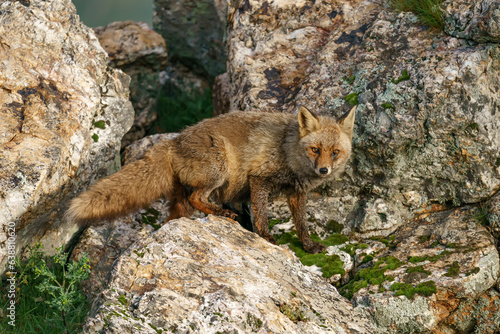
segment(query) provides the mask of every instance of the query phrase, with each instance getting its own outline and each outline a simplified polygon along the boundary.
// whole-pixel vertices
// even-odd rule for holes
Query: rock
[[[497,44],[477,44],[428,29],[412,13],[394,13],[374,1],[358,1],[322,2],[281,0],[270,2],[261,0],[241,3],[228,9],[228,70],[230,86],[231,109],[294,112],[302,104],[318,113],[329,114],[339,117],[351,108],[351,104],[358,104],[352,163],[341,180],[323,192],[334,198],[328,210],[344,213],[333,218],[346,227],[344,232],[355,232],[359,238],[389,235],[415,215],[469,203],[476,203],[488,199],[500,186],[500,169],[498,162],[500,143],[500,115],[498,111],[500,82],[500,51]]]
[[[484,227],[476,221],[478,209],[469,207],[465,207],[433,214],[402,227],[393,237],[385,241],[389,247],[378,253],[369,264],[360,265],[353,280],[347,285],[341,288],[341,292],[350,297],[358,308],[364,310],[373,316],[380,332],[389,333],[421,333],[447,327],[463,327],[458,318],[462,319],[467,310],[481,308],[476,303],[487,294],[494,293],[495,297],[490,305],[497,305],[497,292],[486,292],[496,284],[500,271],[499,257],[494,240]],[[483,320],[471,319],[469,323],[473,325],[490,326],[493,321],[486,316]],[[443,331],[448,334],[456,331]],[[482,320],[492,322],[487,324]]]
[[[489,227],[492,234],[496,239],[500,239],[500,192],[487,201],[486,206],[480,209],[484,212],[480,212],[480,217],[484,219],[482,222]]]
[[[205,0],[201,1],[187,0],[154,0],[154,6],[155,10],[153,20],[154,27],[165,39],[168,46],[170,59],[174,62],[183,64],[198,74],[211,79],[225,71],[225,57],[223,40],[225,23],[224,19],[225,1],[219,1]]]
[[[495,290],[491,290],[474,299],[468,298],[460,303],[456,310],[437,326],[437,330],[443,333],[473,333],[477,334],[496,333],[500,332],[500,294]]]
[[[81,283],[82,289],[86,296],[91,300],[95,299],[100,293],[106,289],[110,273],[112,271],[114,262],[134,243],[140,240],[146,239],[152,232],[160,228],[167,216],[165,200],[159,200],[146,209],[137,211],[133,214],[108,222],[95,226],[88,227],[80,237],[78,243],[71,254],[73,259],[78,260],[85,251],[89,256],[92,270],[89,278]]]
[[[210,80],[196,73],[190,68],[179,63],[169,65],[164,71],[160,72],[160,81],[163,90],[168,97],[168,93],[183,92],[189,95],[199,95],[205,93],[206,89],[210,89]]]
[[[130,78],[118,70],[109,69],[107,56],[92,31],[80,22],[74,6],[69,0],[59,0],[49,1],[33,0],[28,2],[22,1],[8,1],[0,3],[0,61],[2,69],[0,73],[0,167],[0,225],[5,226],[15,225],[17,233],[16,246],[18,255],[26,245],[41,241],[46,253],[51,254],[55,248],[67,242],[77,229],[73,223],[60,220],[67,198],[96,179],[116,170],[121,137],[132,125],[133,109],[128,99]],[[6,257],[6,230],[0,233],[0,266],[4,268]]]
[[[230,101],[229,82],[229,78],[227,72],[216,77],[215,80],[212,96],[213,98],[214,112],[214,116],[216,116],[230,112]]]
[[[361,314],[330,285],[317,276],[306,271],[292,254],[243,229],[235,221],[209,216],[203,219],[190,220],[184,218],[170,222],[148,237],[137,241],[116,263],[109,286],[97,299],[84,327],[83,333],[112,332],[131,332],[156,333],[160,331],[171,330],[181,333],[210,333],[223,332],[246,333],[374,333],[374,324]]]
[[[458,38],[470,39],[480,43],[493,42],[497,43],[500,42],[500,2],[493,0],[486,0],[478,1],[468,0],[452,1],[448,0],[443,2],[442,6],[444,14],[443,16],[445,24],[445,32]]]
[[[160,72],[164,70],[168,62],[168,58],[165,41],[162,36],[151,29],[147,24],[130,21],[114,22],[104,27],[94,28],[99,41],[110,57],[109,64],[113,67],[121,69],[131,77],[130,98],[135,110],[135,117],[133,126],[122,140],[122,148],[145,136],[158,116],[155,109],[159,91],[158,87],[160,83]]]
[[[165,133],[161,134],[151,135],[136,141],[130,145],[126,147],[123,151],[123,164],[126,164],[142,158],[149,148],[158,143],[162,141],[172,139],[179,134],[173,133]]]

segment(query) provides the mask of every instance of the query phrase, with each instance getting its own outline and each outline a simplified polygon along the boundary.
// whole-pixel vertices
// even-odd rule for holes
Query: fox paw
[[[268,234],[263,237],[263,238],[272,244],[277,245],[277,244],[274,238],[269,234]]]
[[[222,216],[235,220],[238,216],[237,214],[232,211],[228,210],[224,210],[222,213]]]
[[[305,244],[304,247],[305,251],[311,254],[315,254],[320,253],[326,251],[326,247],[320,243],[314,242],[311,244],[306,246]]]

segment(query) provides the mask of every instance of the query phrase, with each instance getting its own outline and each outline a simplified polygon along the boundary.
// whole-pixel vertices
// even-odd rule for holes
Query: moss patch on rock
[[[418,294],[422,296],[430,296],[437,292],[436,286],[434,281],[426,281],[421,283],[420,283],[415,286],[409,283],[396,283],[392,284],[390,290],[395,292],[395,296],[405,295],[409,299],[413,299],[414,295]]]
[[[287,244],[300,260],[303,265],[310,266],[315,265],[321,268],[322,276],[326,278],[329,278],[336,274],[345,274],[345,270],[343,268],[344,263],[340,259],[339,255],[329,255],[325,252],[317,254],[310,254],[305,251],[301,242],[298,237],[296,231],[291,231],[274,237],[278,245]],[[311,236],[314,241],[322,244],[328,247],[329,246],[339,245],[349,241],[347,236],[339,234],[333,234],[323,239],[316,235]]]
[[[368,287],[368,285],[379,285],[385,281],[393,281],[394,277],[385,275],[386,270],[394,270],[400,267],[403,263],[396,257],[389,256],[380,258],[372,267],[359,270],[351,281],[340,289],[340,293],[346,298],[351,299],[356,292],[363,288]]]

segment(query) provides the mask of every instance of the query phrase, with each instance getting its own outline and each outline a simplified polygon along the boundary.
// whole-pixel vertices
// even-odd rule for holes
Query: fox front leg
[[[274,238],[269,234],[268,221],[267,210],[269,191],[269,186],[265,180],[261,178],[257,177],[249,176],[250,192],[252,210],[254,215],[254,226],[257,230],[256,232],[263,238],[272,243],[276,244]]]
[[[302,243],[305,250],[310,253],[314,254],[323,252],[326,248],[322,245],[312,240],[308,230],[308,224],[306,218],[306,193],[293,193],[288,196],[288,202],[292,215],[292,217],[298,236]]]

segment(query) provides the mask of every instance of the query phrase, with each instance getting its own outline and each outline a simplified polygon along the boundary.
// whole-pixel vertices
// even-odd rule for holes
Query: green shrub
[[[16,280],[16,312],[15,327],[9,324],[10,319],[5,317],[0,318],[0,333],[76,333],[81,331],[81,326],[90,308],[90,304],[79,288],[79,283],[88,278],[90,272],[89,257],[84,253],[79,261],[68,261],[68,253],[64,253],[62,247],[57,249],[57,254],[47,258],[41,250],[39,243],[29,250],[27,260],[22,262],[17,257],[16,262],[17,271]],[[4,280],[2,287],[2,307],[5,314],[6,308],[10,302],[5,291],[8,287]]]

